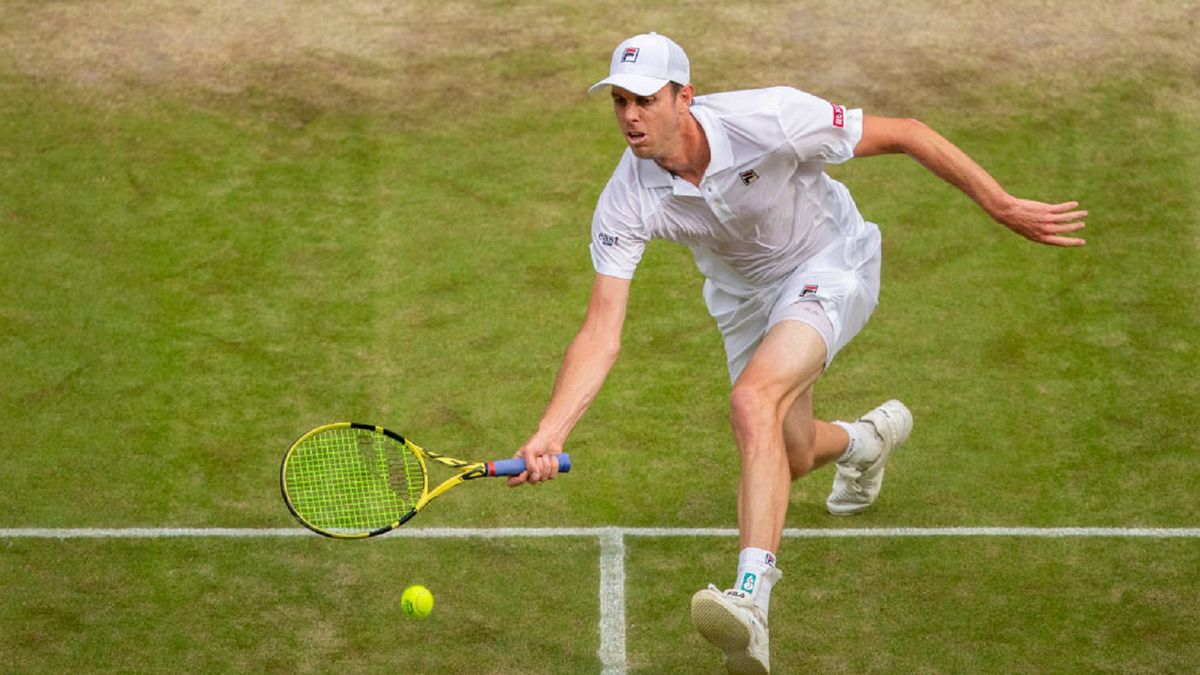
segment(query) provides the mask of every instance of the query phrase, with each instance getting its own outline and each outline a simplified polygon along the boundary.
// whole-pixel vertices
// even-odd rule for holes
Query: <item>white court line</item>
[[[600,536],[600,572],[599,591],[601,636],[599,654],[603,669],[603,675],[626,675],[625,576],[625,553],[624,538],[617,528]]]
[[[384,535],[381,539],[438,538],[597,537],[600,545],[599,603],[600,607],[600,646],[598,652],[604,675],[626,675],[625,570],[625,538],[730,537],[736,537],[739,531],[729,528],[639,528],[597,527],[593,528],[402,528]],[[961,527],[927,528],[902,527],[898,528],[811,529],[784,529],[785,538],[885,538],[908,537],[1026,537],[1049,538],[1087,537],[1106,538],[1200,538],[1200,528],[1129,528],[1075,527],[1053,528],[1016,527]],[[213,537],[319,537],[314,533],[297,527],[284,528],[0,528],[0,538],[35,538],[58,539]]]

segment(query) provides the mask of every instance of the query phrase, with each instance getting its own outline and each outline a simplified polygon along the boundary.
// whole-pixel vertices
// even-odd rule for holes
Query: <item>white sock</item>
[[[849,437],[849,442],[846,449],[836,462],[840,463],[847,463],[853,455],[859,444],[859,430],[856,424],[848,423],[840,420],[836,420],[831,423],[838,426],[846,431]]]
[[[748,547],[740,551],[737,578],[734,589],[747,594],[764,613],[768,612],[771,589],[774,579],[764,574],[776,566],[776,560],[774,554],[764,549]]]

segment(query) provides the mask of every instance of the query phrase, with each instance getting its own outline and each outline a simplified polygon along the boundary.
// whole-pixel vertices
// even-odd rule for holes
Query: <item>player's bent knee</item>
[[[778,416],[776,410],[777,402],[759,388],[749,385],[738,384],[734,386],[730,396],[730,409],[731,421],[735,434],[751,434],[756,433],[775,424]]]

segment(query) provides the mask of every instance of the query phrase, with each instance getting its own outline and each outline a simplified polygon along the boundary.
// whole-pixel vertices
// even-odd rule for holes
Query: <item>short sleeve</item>
[[[849,109],[821,98],[791,88],[781,87],[776,90],[778,95],[778,112],[780,125],[801,162],[816,161],[837,164],[853,158],[855,148],[862,138],[862,109]]]
[[[601,274],[631,280],[641,259],[647,238],[641,217],[631,202],[631,190],[615,174],[600,196],[593,218],[590,250],[595,271]]]

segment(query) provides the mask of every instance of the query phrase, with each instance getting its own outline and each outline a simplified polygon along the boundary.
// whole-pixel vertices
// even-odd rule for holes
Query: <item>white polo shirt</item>
[[[848,161],[862,135],[862,110],[845,108],[792,88],[778,87],[696,97],[690,110],[704,130],[710,147],[710,163],[698,187],[671,174],[651,160],[639,159],[627,149],[600,198],[593,217],[591,253],[596,272],[631,280],[649,239],[663,239],[691,246],[701,273],[727,291],[741,295],[783,281],[799,264],[839,239],[846,241],[848,262],[864,233],[864,222],[846,187],[824,174],[824,164]]]

